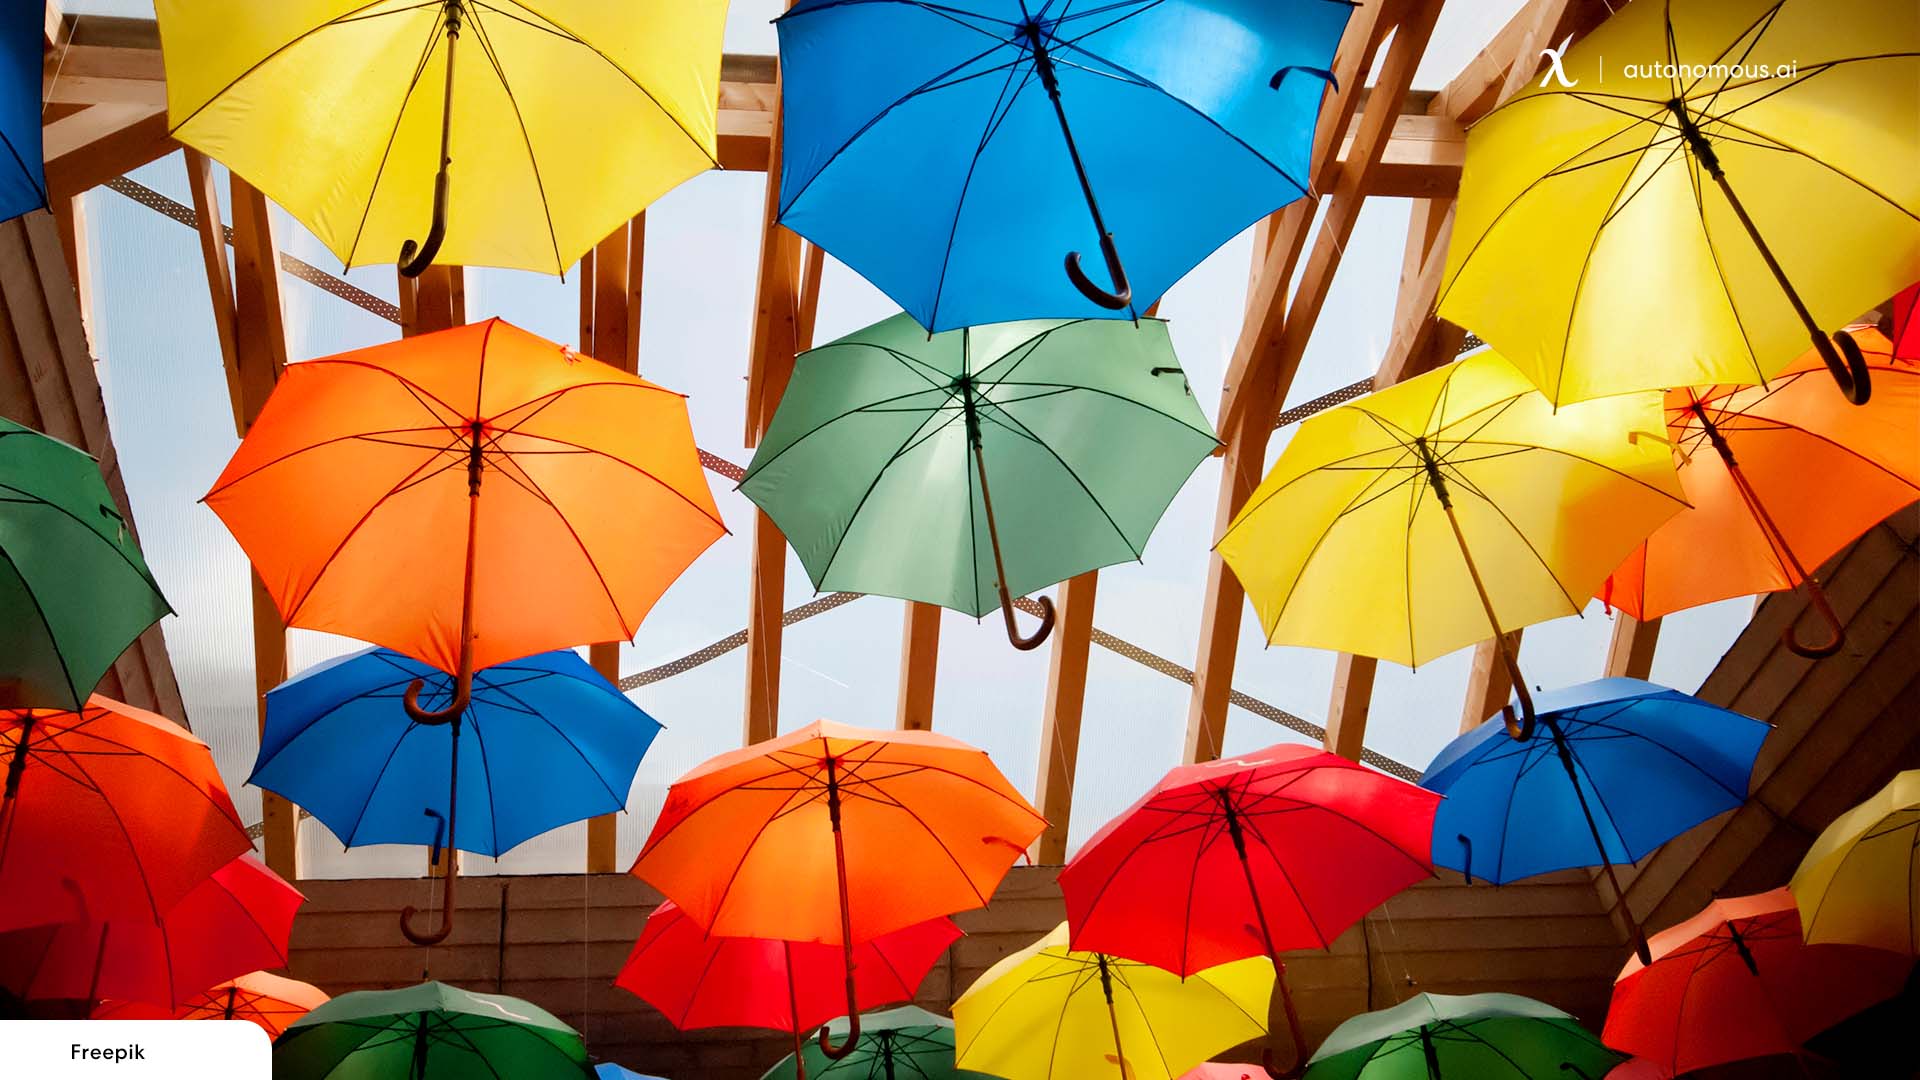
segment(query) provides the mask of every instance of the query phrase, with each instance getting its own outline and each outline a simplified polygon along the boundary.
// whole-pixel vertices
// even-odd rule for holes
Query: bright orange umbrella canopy
[[[1802,581],[1796,565],[1810,572],[1882,519],[1920,497],[1920,363],[1894,359],[1887,338],[1872,328],[1851,329],[1872,371],[1873,396],[1865,406],[1852,406],[1834,391],[1820,358],[1810,351],[1768,384],[1675,389],[1666,395],[1667,438],[1674,443],[1682,486],[1692,507],[1666,520],[1603,584],[1598,597],[1637,618],[1646,619],[1724,598],[1796,588]],[[1715,445],[1710,430],[1719,434],[1737,465],[1737,475]]]
[[[288,624],[345,634],[394,649],[453,673],[459,666],[472,456],[481,458],[474,540],[473,666],[484,667],[559,647],[629,638],[673,579],[725,531],[700,465],[683,396],[496,320],[288,366],[245,440],[205,499],[244,548]]]
[[[709,933],[842,944],[843,937],[828,783],[837,791],[845,856],[848,904],[854,942],[987,903],[1005,872],[1046,826],[1044,819],[1001,774],[983,751],[934,732],[866,729],[819,720],[789,734],[713,758],[676,781],[632,873],[655,886]]]
[[[276,1038],[294,1021],[329,1000],[329,995],[310,984],[263,971],[256,971],[205,989],[175,1010],[171,1011],[141,1002],[118,1000],[102,1002],[92,1013],[92,1019],[147,1020],[242,1020],[251,1022],[265,1030],[270,1038]]]

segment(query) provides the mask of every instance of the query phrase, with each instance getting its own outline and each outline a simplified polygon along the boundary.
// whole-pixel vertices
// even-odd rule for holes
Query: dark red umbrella
[[[1892,305],[1892,356],[1896,359],[1920,360],[1920,320],[1914,319],[1916,306],[1920,301],[1920,282],[1901,291],[1894,299]]]
[[[1280,744],[1251,754],[1176,768],[1148,793],[1091,838],[1060,874],[1074,948],[1137,960],[1183,975],[1258,954],[1272,958],[1297,1053],[1305,1050],[1280,954],[1288,949],[1323,948],[1380,903],[1431,873],[1431,835],[1440,796],[1335,755],[1298,744]]]
[[[154,1004],[173,1010],[213,985],[259,969],[284,966],[292,920],[304,897],[252,855],[242,855],[201,883],[155,923],[139,919],[117,919],[101,922],[79,921],[0,933],[0,986],[23,1000],[115,998]]]
[[[1837,1023],[1900,992],[1913,965],[1912,957],[1860,946],[1830,944],[1808,945],[1803,942],[1799,914],[1788,888],[1763,894],[1716,900],[1696,916],[1650,938],[1651,966],[1631,958],[1616,983],[1602,1036],[1607,1045],[1649,1060],[1677,1074],[1749,1058],[1801,1054],[1804,1041]]]

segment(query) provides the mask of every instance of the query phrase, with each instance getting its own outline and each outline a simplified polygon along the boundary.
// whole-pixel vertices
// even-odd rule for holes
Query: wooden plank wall
[[[587,1035],[590,1051],[631,1068],[667,1076],[746,1080],[758,1076],[792,1048],[786,1036],[736,1029],[678,1032],[650,1007],[611,983],[659,895],[629,875],[469,878],[462,883],[460,918],[448,943],[430,950],[407,945],[394,928],[399,907],[426,902],[428,884],[421,880],[308,881],[302,885],[310,900],[295,925],[290,973],[334,993],[411,984],[428,975],[485,992],[501,991],[538,1003]],[[1457,877],[1423,883],[1396,898],[1325,951],[1290,955],[1289,970],[1309,1037],[1317,1043],[1343,1018],[1423,992],[1467,993],[1494,990],[1527,994],[1556,1004],[1598,1026],[1612,979],[1626,953],[1584,875],[1574,872],[1501,888],[1462,885]],[[994,962],[1029,944],[1064,918],[1053,867],[1020,867],[1011,872],[989,908],[955,916],[965,933],[923,983],[919,1005],[941,1012]],[[501,891],[505,889],[507,914],[502,952]]]

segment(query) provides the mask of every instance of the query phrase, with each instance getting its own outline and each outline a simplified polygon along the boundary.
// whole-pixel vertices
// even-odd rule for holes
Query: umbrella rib
[[[4,544],[0,544],[0,557],[12,571],[32,605],[35,617],[44,630],[52,652],[60,667],[63,681],[72,701],[77,705],[85,705],[86,695],[71,667],[52,624],[28,576],[21,570],[12,554]]]
[[[444,39],[445,13],[444,8],[435,18],[423,51],[417,63],[399,107],[395,110],[395,117],[372,180],[344,262],[345,267],[351,268],[374,202],[377,198],[398,132],[412,99],[438,45]]]
[[[947,19],[975,32],[988,36],[988,31],[965,21],[960,16],[996,23],[1013,29],[1017,24],[980,12],[917,0],[832,0],[832,2],[816,4],[803,11],[788,12],[775,19],[775,23],[799,18],[835,8],[879,4],[898,5],[922,9]]]
[[[1774,145],[1770,147],[1801,157],[1823,168],[1909,217],[1920,221],[1920,215],[1910,210],[1892,197],[1836,166],[1798,147],[1720,116],[1709,119]]]
[[[386,0],[368,0],[370,1],[333,18],[322,22],[296,35],[250,66],[218,90],[212,93],[186,117],[179,123],[170,127],[168,133],[170,137],[176,136],[178,131],[193,120],[210,105],[262,67],[306,39],[327,29],[338,22],[350,21]],[[411,7],[379,14],[394,14],[417,9]]]
[[[928,320],[929,324],[937,324],[940,304],[944,297],[944,286],[957,236],[958,226],[963,215],[973,179],[988,144],[1013,110],[1037,69],[1028,64],[1026,73],[1021,76],[1019,61],[1007,65],[1007,77],[993,106],[988,113],[987,121],[971,158],[958,195],[949,229],[949,236],[933,292],[934,300]],[[1017,87],[1015,83],[1015,75],[1020,75]]]
[[[558,724],[529,703],[521,702],[517,695],[505,694],[509,699],[522,704],[525,715],[545,725],[568,746],[600,784],[614,803],[623,806],[625,800],[614,790],[605,777],[573,740],[571,736],[562,731]],[[663,727],[655,720],[655,735]]]
[[[740,849],[742,856],[727,875],[725,883],[721,889],[711,909],[713,913],[710,922],[717,923],[731,894],[731,890],[745,866],[748,857],[754,848],[772,825],[784,816],[788,805],[792,803],[793,796],[801,793],[806,789],[797,789],[756,828],[753,834]],[[660,838],[671,833],[671,829]],[[704,805],[713,805],[711,801]],[[642,856],[647,853],[643,849]],[[653,846],[650,840],[649,847]]]
[[[1711,69],[1725,59],[1743,41],[1747,42],[1738,60],[1729,66],[1729,73],[1721,86],[1708,96],[1710,103],[1733,79],[1732,71],[1741,68],[1773,24],[1784,6],[1785,0],[1777,0],[1761,12],[1744,28],[1734,35],[1703,67],[1702,73],[1673,95],[1684,101],[1711,76]],[[1670,4],[1663,12],[1666,21],[1669,40],[1674,39]],[[1677,60],[1677,42],[1675,52]]]
[[[861,497],[855,504],[819,576],[819,582],[824,583],[846,540],[856,526],[858,516],[885,476],[887,470],[905,454],[925,440],[916,441],[924,431],[929,439],[951,425],[958,414],[947,418],[931,431],[927,432],[928,425],[941,413],[935,409],[920,423],[880,466]],[[976,556],[976,586],[973,595],[978,596]],[[972,471],[970,466],[966,472],[970,478]]]
[[[1137,561],[1141,560],[1142,552],[1125,533],[1076,470],[1056,451],[1016,417],[996,403],[988,400],[992,408],[980,410],[982,416],[1002,429],[1028,439],[1047,453],[1073,480]],[[1012,427],[1001,421],[1002,417],[1011,422]]]
[[[550,508],[593,573],[619,627],[630,636],[632,632],[621,605],[597,560],[575,528],[571,519],[544,490],[536,480],[522,468],[524,483],[538,500]],[[645,470],[630,466],[662,487],[672,492],[695,509],[701,509],[683,494],[662,482]],[[502,475],[512,475],[501,470]],[[636,621],[632,629],[638,629]],[[603,455],[613,460],[612,455]]]
[[[475,0],[472,11],[473,23],[482,48],[508,100],[521,135],[549,234],[550,244],[554,255],[557,274],[563,274],[565,270],[560,253],[551,211],[538,161],[525,120],[509,82],[491,42],[491,37],[479,15],[479,9],[488,6]]]
[[[1217,435],[1210,430],[1203,430],[1189,422],[1152,405],[1118,392],[1097,387],[1064,383],[1002,379],[990,384],[995,388],[1003,386],[1047,387],[1090,393],[1112,398],[1162,417],[1187,430],[1204,434],[1211,441],[1218,443]]]
[[[1122,965],[1110,962],[1109,969],[1112,978],[1131,1000],[1135,1011],[1139,1014],[1141,1023],[1165,1074],[1169,1076],[1174,1075],[1175,1070],[1160,1040],[1137,990],[1133,987]],[[1125,1063],[1123,1049],[1117,1045],[1114,1050],[1117,1065],[1123,1077],[1133,1073]]]
[[[108,812],[126,845],[126,849],[140,876],[148,907],[155,923],[163,923],[163,914],[153,893],[153,887],[147,873],[145,860],[141,856],[139,847],[134,841],[131,831],[112,800],[106,797],[105,790],[81,762],[70,759],[72,767],[85,778],[90,786],[101,794],[100,805]]]
[[[453,444],[437,447],[385,437],[410,434],[447,433],[451,430],[449,425],[437,424],[431,426],[383,429],[328,437],[287,451],[219,484],[201,498],[203,502],[248,480],[269,469],[288,462],[304,454],[328,448],[343,443],[361,441],[398,448],[430,451],[436,457],[447,452]]]
[[[740,483],[740,487],[812,436],[841,421],[863,414],[915,411],[903,409],[884,409],[879,407],[894,404],[935,392],[945,392],[949,397],[925,410],[930,413],[937,413],[944,410],[946,404],[954,395],[949,387],[931,386],[869,402],[829,417],[763,459],[757,454]]]
[[[489,829],[492,840],[491,850],[483,853],[475,852],[497,860],[502,853],[499,832],[499,819],[497,793],[492,781],[484,734],[481,725],[481,715],[478,709],[469,707],[465,712],[465,721],[468,729],[467,734],[477,748],[484,789],[487,793],[487,805],[489,813]],[[450,738],[450,759],[460,754],[460,741],[458,737]],[[449,801],[450,819],[456,807],[458,794],[456,790]],[[448,836],[449,846],[453,846],[458,837]]]
[[[413,732],[422,729],[422,725],[411,722],[399,733],[368,788],[347,836],[340,838],[344,848],[354,847],[358,832],[375,797],[402,745]]]
[[[1701,774],[1738,803],[1744,802],[1748,796],[1746,792],[1732,789],[1688,758],[1661,742],[1625,728],[1614,726],[1603,721],[1589,721],[1590,726],[1618,733],[1608,738],[1626,737],[1635,739],[1655,747]],[[1576,753],[1575,760],[1584,770],[1586,766]],[[1577,741],[1597,741],[1590,738]],[[1597,782],[1594,789],[1599,790]]]
[[[9,485],[0,485],[7,490],[17,491],[33,503],[48,508],[69,519],[97,537],[117,554],[126,565],[166,604],[165,598],[149,569],[139,564],[116,542],[110,541],[91,524],[61,505]],[[0,556],[4,556],[17,574],[21,570],[4,548],[0,548]],[[167,603],[168,613],[172,611],[171,605]],[[49,624],[48,628],[50,636],[52,629]]]
[[[1620,469],[1565,448],[1547,445],[1508,442],[1503,440],[1476,440],[1461,440],[1477,446],[1511,447],[1520,450],[1537,452],[1565,457],[1604,471],[1686,506],[1686,501],[1652,484]],[[1460,481],[1471,485],[1471,481],[1455,470]]]
[[[522,431],[513,431],[519,438],[557,445],[585,454],[614,462],[643,477],[673,495],[697,513],[725,531],[726,527],[722,520],[696,503],[693,499],[646,468],[600,449],[549,435]],[[516,451],[501,450],[501,454],[511,457]]]
[[[1534,559],[1553,582],[1568,606],[1569,614],[1579,615],[1583,608],[1583,603],[1575,599],[1552,566],[1540,552],[1532,540],[1493,499],[1486,494],[1478,485],[1456,470],[1456,479],[1472,493],[1486,503],[1499,517],[1513,535],[1520,540]],[[1503,632],[1496,626],[1496,632]]]

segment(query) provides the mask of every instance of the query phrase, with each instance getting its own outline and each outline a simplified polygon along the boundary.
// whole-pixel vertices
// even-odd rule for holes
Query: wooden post
[[[1378,662],[1375,658],[1342,653],[1337,658],[1324,744],[1326,750],[1357,762],[1361,758]]]
[[[1508,704],[1513,692],[1512,681],[1495,639],[1487,639],[1476,646],[1462,713],[1459,731],[1463,734],[1478,727]],[[1516,656],[1521,646],[1522,630],[1516,629],[1503,635]]]
[[[941,612],[939,606],[909,601],[905,605],[900,684],[897,713],[897,727],[902,730],[932,730]]]
[[[1649,679],[1662,621],[1659,617],[1642,622],[1622,611],[1617,611],[1604,671],[1607,677],[1625,677],[1643,680]]]
[[[1041,737],[1036,804],[1049,824],[1031,849],[1034,863],[1052,865],[1065,862],[1086,684],[1098,575],[1097,569],[1071,578],[1058,591],[1059,609],[1051,656]]]

